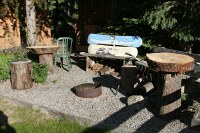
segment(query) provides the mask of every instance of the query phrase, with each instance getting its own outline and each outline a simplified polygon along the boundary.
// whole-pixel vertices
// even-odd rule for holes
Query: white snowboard
[[[88,53],[91,54],[100,54],[111,55],[118,56],[129,57],[131,56],[136,57],[138,55],[138,51],[137,48],[133,47],[128,47],[116,46],[102,45],[98,45],[92,44],[90,45],[89,45],[88,49]]]

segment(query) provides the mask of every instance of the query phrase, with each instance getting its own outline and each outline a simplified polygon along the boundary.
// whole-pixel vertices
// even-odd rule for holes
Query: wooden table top
[[[167,53],[168,52],[164,53],[152,53],[146,54],[147,58],[148,66],[152,69],[159,71],[168,72],[184,72],[193,70],[194,66],[194,62],[195,62],[194,58],[187,55],[181,54],[171,53]]]

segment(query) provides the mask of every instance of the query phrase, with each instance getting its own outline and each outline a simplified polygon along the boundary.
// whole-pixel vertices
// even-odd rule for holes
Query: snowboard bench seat
[[[136,58],[132,56],[128,57],[120,56],[109,55],[101,54],[96,54],[82,53],[81,55],[85,57],[91,57],[98,58],[107,59],[111,59],[116,60],[114,59],[123,60],[123,63],[124,65],[129,63],[131,61],[136,60]]]

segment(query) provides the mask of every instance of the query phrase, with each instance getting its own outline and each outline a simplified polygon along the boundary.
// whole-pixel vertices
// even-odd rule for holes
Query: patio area
[[[106,125],[108,131],[119,132],[173,132],[186,132],[190,133],[199,131],[189,128],[192,115],[186,114],[183,113],[180,120],[176,119],[172,121],[165,121],[155,116],[152,112],[154,108],[155,96],[153,93],[145,97],[141,97],[141,99],[137,101],[131,100],[131,97],[127,98],[124,94],[123,90],[119,90],[119,92],[116,96],[115,94],[117,87],[120,83],[120,77],[115,77],[108,75],[104,75],[100,76],[95,74],[91,72],[87,72],[80,67],[80,62],[73,60],[72,63],[72,68],[69,73],[67,70],[57,67],[53,74],[49,75],[46,84],[38,84],[34,83],[33,87],[29,89],[23,90],[14,90],[11,88],[10,81],[0,82],[0,96],[6,98],[16,101],[24,102],[32,105],[33,108],[46,107],[50,110],[56,111],[65,115],[81,121],[82,122],[86,121],[93,126],[105,128]],[[100,82],[103,87],[102,89],[102,93],[99,97],[93,98],[83,98],[76,96],[73,92],[74,87],[83,83],[91,83],[95,81]],[[90,130],[89,128],[85,133]]]

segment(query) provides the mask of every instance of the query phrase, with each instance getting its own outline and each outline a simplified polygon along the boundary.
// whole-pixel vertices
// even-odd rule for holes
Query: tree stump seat
[[[178,116],[177,112],[178,113],[180,114],[181,100],[181,81],[182,73],[183,73],[187,71],[192,71],[194,67],[194,62],[195,62],[194,58],[191,57],[187,55],[172,53],[152,53],[145,55],[147,56],[147,60],[148,66],[149,68],[158,72],[158,76],[157,78],[159,86],[158,85],[157,92],[157,110],[156,114],[160,116],[166,116],[169,114],[174,116]]]
[[[32,81],[32,64],[31,60],[25,60],[23,61],[15,61],[11,62],[11,85],[12,89],[23,90],[23,89],[27,89],[31,88],[33,84]]]

